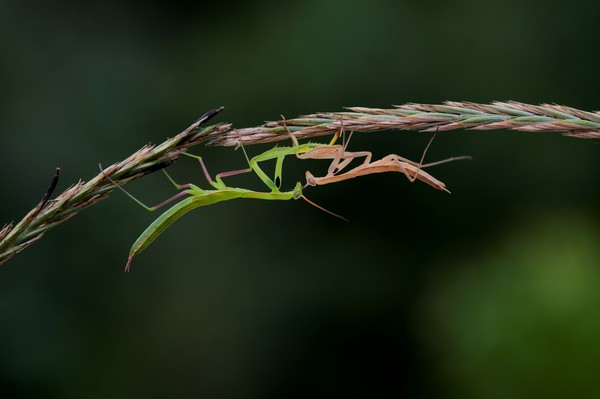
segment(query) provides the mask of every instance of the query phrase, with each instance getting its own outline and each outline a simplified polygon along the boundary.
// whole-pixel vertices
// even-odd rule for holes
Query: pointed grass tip
[[[197,119],[197,120],[193,123],[198,125],[199,126],[212,118],[222,111],[225,107],[223,106],[210,110]]]

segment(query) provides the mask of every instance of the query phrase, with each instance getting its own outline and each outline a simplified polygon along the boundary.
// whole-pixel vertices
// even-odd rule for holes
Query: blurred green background
[[[396,175],[377,175],[307,191],[310,199],[352,220],[346,224],[301,202],[234,201],[196,210],[175,225],[134,261],[131,274],[122,272],[131,243],[155,217],[119,193],[75,217],[0,268],[0,386],[3,398],[208,397],[220,398],[353,397],[477,398],[600,397],[600,289],[600,186],[594,171],[600,168],[597,142],[546,134],[454,131],[439,134],[428,155],[429,161],[469,153],[475,160],[441,166],[430,171],[450,188],[452,196]],[[0,147],[2,194],[0,221],[19,220],[42,195],[56,166],[63,169],[58,190],[97,174],[99,161],[108,166],[149,142],[157,143],[178,133],[208,109],[223,105],[227,108],[214,120],[248,128],[269,120],[319,111],[339,111],[345,106],[387,107],[407,102],[515,100],[532,103],[552,102],[590,110],[600,109],[597,44],[600,2],[584,1],[307,1],[289,4],[277,1],[128,4],[116,1],[37,2],[2,0],[0,4]],[[354,136],[351,148],[373,150],[378,157],[394,152],[417,160],[430,136],[414,132],[395,131]],[[243,154],[230,148],[196,148],[213,173],[244,167]],[[128,186],[148,203],[157,203],[174,193],[168,182],[158,173]],[[323,171],[324,163],[289,160],[284,181],[291,188],[307,168]],[[196,163],[184,159],[169,169],[181,181],[203,182]],[[232,182],[250,187],[257,182],[247,176]],[[248,147],[250,155],[266,150],[269,146]]]

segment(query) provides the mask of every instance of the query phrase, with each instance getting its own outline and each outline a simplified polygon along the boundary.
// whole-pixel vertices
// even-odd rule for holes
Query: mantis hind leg
[[[229,187],[223,182],[222,178],[251,172],[253,168],[248,168],[224,172],[216,174],[214,182],[210,175],[202,158],[202,157],[188,153],[184,153],[184,155],[197,159],[199,162],[205,178],[210,185],[219,190],[223,190]],[[174,180],[170,179],[172,182]]]
[[[398,163],[406,176],[411,183],[415,181],[418,177],[421,169],[428,166],[432,166],[436,164],[443,163],[442,161],[429,164],[423,164],[426,154],[429,148],[436,136],[435,133],[431,138],[424,150],[421,157],[420,161],[417,163],[396,155],[395,156],[399,162]],[[400,162],[405,162],[412,165],[417,167],[415,174],[412,176],[408,173],[406,169]]]
[[[220,187],[220,184],[224,186],[224,184],[220,179],[218,174],[217,177],[217,182],[215,183],[211,177],[207,169],[201,156],[196,155],[187,153],[186,151],[182,154],[192,158],[197,159],[199,162],[205,178],[210,185],[217,189],[221,189],[224,187]],[[176,186],[177,187],[178,186],[167,174],[167,176]]]
[[[224,172],[220,173],[215,176],[215,181],[212,181],[203,162],[201,157],[195,156],[200,162],[206,178],[212,186],[220,190],[227,189],[228,187],[222,180],[222,178],[251,172],[255,172],[260,179],[273,192],[279,192],[279,187],[281,184],[281,173],[283,160],[284,156],[271,156],[273,149],[269,150],[250,159],[249,158],[241,141],[241,139],[239,142],[249,167],[247,168]],[[260,162],[275,158],[277,159],[275,182],[274,183],[258,165],[259,161]]]
[[[152,212],[169,203],[181,197],[189,194],[189,189],[193,188],[191,184],[178,185],[172,180],[167,173],[167,177],[180,189],[184,189],[186,191],[182,191],[174,196],[156,205],[151,207],[146,205],[140,200],[126,190],[118,183],[105,173],[101,165],[99,165],[101,173],[116,187],[129,197],[139,205],[148,211]]]
[[[425,158],[427,152],[429,148],[436,136],[435,133],[431,138],[424,150],[420,160],[418,164],[414,166],[418,166],[415,174],[412,178],[405,172],[408,178],[411,183],[415,181],[418,177],[420,171],[423,167],[423,162]]]

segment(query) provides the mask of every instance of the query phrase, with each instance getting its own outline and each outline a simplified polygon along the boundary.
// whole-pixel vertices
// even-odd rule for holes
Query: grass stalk
[[[18,224],[7,223],[0,231],[0,265],[41,238],[49,229],[62,223],[84,209],[106,198],[115,186],[107,177],[122,185],[170,165],[190,147],[208,141],[208,145],[231,146],[259,144],[289,139],[288,128],[298,139],[316,137],[334,134],[343,127],[346,131],[369,132],[396,129],[435,132],[459,129],[482,130],[506,129],[528,132],[561,132],[567,136],[586,139],[600,138],[600,112],[588,112],[565,106],[549,104],[533,105],[511,101],[482,104],[466,102],[446,102],[442,104],[421,104],[411,103],[388,109],[352,107],[343,112],[331,112],[317,113],[292,119],[269,122],[257,127],[234,129],[228,124],[219,124],[202,128],[200,125],[221,111],[222,107],[208,112],[178,135],[156,146],[145,146],[124,160],[108,167],[88,182],[80,181],[50,201],[53,184],[42,200]],[[57,182],[58,172],[52,182]]]
[[[504,129],[528,132],[561,132],[567,136],[587,139],[600,138],[600,112],[588,112],[565,106],[548,104],[534,105],[511,101],[482,104],[466,102],[445,102],[441,104],[419,104],[411,103],[388,109],[357,107],[351,107],[345,112],[330,112],[318,113],[285,120],[269,122],[261,126],[232,130],[224,134],[214,134],[209,139],[208,145],[237,146],[240,142],[246,145],[272,142],[289,138],[286,127],[299,139],[323,136],[333,134],[343,126],[346,131],[363,132],[370,132],[395,129],[435,132],[459,129],[482,130],[493,130]]]

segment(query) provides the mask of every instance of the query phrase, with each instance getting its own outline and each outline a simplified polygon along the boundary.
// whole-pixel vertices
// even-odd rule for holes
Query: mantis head
[[[292,192],[293,194],[293,199],[296,200],[303,197],[302,190],[302,184],[299,182],[298,181]]]

